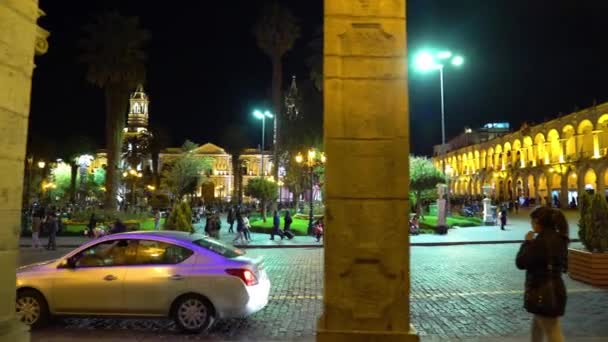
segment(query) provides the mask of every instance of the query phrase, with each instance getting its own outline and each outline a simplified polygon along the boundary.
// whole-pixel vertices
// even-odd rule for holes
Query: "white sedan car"
[[[107,236],[87,243],[61,258],[17,268],[17,313],[23,322],[35,327],[44,325],[51,315],[70,315],[170,317],[174,319],[179,328],[187,332],[198,332],[208,329],[216,319],[247,316],[264,308],[268,302],[270,283],[261,259],[253,260],[243,256],[244,252],[202,235],[171,231],[133,232]]]

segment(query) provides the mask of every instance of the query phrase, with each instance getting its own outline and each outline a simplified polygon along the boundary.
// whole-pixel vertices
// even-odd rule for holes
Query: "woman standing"
[[[44,216],[44,211],[43,209],[39,209],[34,212],[32,219],[32,247],[35,248],[39,248],[41,247],[41,243],[39,238],[43,222]]]
[[[534,315],[532,323],[532,341],[543,341],[545,337],[551,342],[560,342],[564,340],[561,330],[559,318],[564,315],[567,298],[565,286],[561,274],[567,271],[567,249],[569,241],[568,224],[561,211],[547,207],[539,207],[532,212],[530,216],[533,230],[528,232],[516,258],[516,264],[519,269],[526,270],[524,305],[525,309]]]
[[[236,226],[236,231],[237,231],[235,239],[234,238],[233,243],[236,243],[239,239],[241,244],[245,242],[245,238],[244,234],[245,228],[245,223],[242,216],[241,217],[241,213],[237,211],[236,215],[235,216],[237,227]]]

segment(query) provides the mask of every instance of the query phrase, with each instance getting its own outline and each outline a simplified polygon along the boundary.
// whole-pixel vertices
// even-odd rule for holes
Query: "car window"
[[[135,264],[139,265],[158,264],[176,264],[180,263],[192,255],[192,251],[186,248],[179,246],[163,242],[150,240],[139,240],[136,256]]]
[[[227,258],[235,258],[244,255],[245,253],[243,250],[237,249],[225,244],[215,240],[203,238],[203,239],[194,240],[193,243],[208,250]]]
[[[137,240],[118,239],[120,240],[110,240],[99,243],[82,251],[75,256],[75,267],[101,267],[126,265],[130,264],[134,261],[137,243]]]

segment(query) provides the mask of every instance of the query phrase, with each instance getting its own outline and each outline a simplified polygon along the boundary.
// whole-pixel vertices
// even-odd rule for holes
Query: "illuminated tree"
[[[260,15],[254,27],[253,31],[256,38],[258,47],[270,58],[272,65],[272,90],[273,112],[275,116],[275,131],[276,139],[274,149],[274,161],[278,160],[279,154],[277,148],[280,143],[282,119],[282,100],[281,98],[283,73],[282,66],[282,57],[292,48],[295,41],[300,36],[300,27],[297,25],[295,17],[290,10],[284,7],[277,1],[272,1],[264,6]],[[278,166],[275,162],[275,179],[278,179]]]
[[[261,177],[257,177],[249,180],[245,189],[245,194],[249,196],[259,200],[262,208],[262,218],[265,223],[266,221],[266,210],[267,204],[276,200],[278,196],[278,187],[276,183]]]
[[[89,83],[103,89],[105,95],[107,168],[105,208],[111,210],[116,210],[116,196],[120,180],[120,173],[119,164],[123,141],[123,133],[128,105],[128,99],[131,90],[145,79],[145,55],[143,48],[145,42],[149,40],[149,33],[140,28],[138,17],[124,17],[117,13],[111,12],[97,16],[94,22],[84,27],[85,37],[80,43],[82,50],[81,61],[87,66],[86,78]]]
[[[428,194],[429,191],[434,189],[439,183],[445,183],[445,176],[433,165],[432,161],[425,157],[420,157],[411,155],[409,160],[410,186],[410,190],[413,194],[416,202],[416,212],[420,214],[423,195]]]
[[[163,177],[161,183],[161,187],[171,192],[177,201],[181,201],[185,195],[194,193],[198,187],[206,179],[205,172],[211,170],[213,161],[209,158],[202,158],[190,152],[185,152],[175,160],[168,164],[163,172]],[[191,145],[185,143],[184,147],[191,147]]]

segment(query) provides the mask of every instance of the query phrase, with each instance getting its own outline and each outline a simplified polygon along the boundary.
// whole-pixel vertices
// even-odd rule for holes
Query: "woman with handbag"
[[[538,207],[530,214],[533,231],[528,232],[516,258],[516,264],[519,269],[526,270],[524,305],[525,309],[533,315],[531,341],[543,341],[546,337],[549,342],[560,342],[564,340],[561,330],[559,318],[564,315],[567,298],[566,290],[561,274],[567,271],[567,261],[569,237],[568,232],[568,224],[562,212],[548,207]]]

